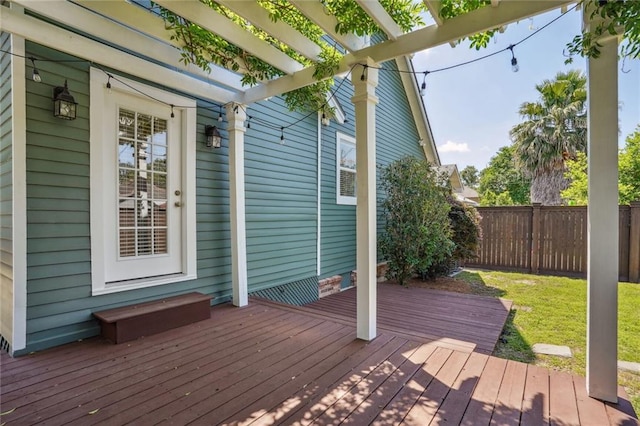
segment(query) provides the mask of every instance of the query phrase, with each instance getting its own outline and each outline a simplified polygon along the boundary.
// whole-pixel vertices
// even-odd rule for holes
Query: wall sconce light
[[[212,148],[221,148],[221,136],[216,126],[205,125],[205,129],[206,141],[206,146]]]
[[[62,119],[73,120],[76,118],[77,104],[75,100],[68,90],[67,81],[66,79],[63,87],[55,87],[53,92],[54,110],[54,116]]]

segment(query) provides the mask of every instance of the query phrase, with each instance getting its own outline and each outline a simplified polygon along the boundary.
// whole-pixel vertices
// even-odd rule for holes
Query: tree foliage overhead
[[[484,206],[501,205],[528,205],[530,202],[529,194],[530,190],[530,179],[523,174],[521,169],[516,166],[514,155],[514,148],[511,146],[506,146],[499,149],[496,155],[491,158],[487,167],[480,172],[479,185],[478,191],[481,198],[481,203]]]
[[[619,185],[619,203],[625,205],[635,201],[640,201],[640,126],[638,126],[635,131],[626,138],[625,147],[619,152]],[[566,175],[572,181],[566,190],[562,192],[562,196],[569,205],[586,205],[588,201],[588,186],[587,163],[586,155],[580,153],[575,160],[568,162],[568,169]]]
[[[621,57],[640,58],[640,2],[635,0],[612,1],[600,0],[584,0],[591,11],[590,18],[595,21],[601,21],[590,28],[586,28],[568,44],[568,51],[572,54],[577,54],[588,57],[598,57],[600,53],[600,46],[599,39],[604,36],[617,34],[619,29],[622,29],[622,37],[626,42],[621,44]]]
[[[540,98],[534,102],[524,102],[518,111],[525,121],[511,128],[510,135],[514,144],[517,163],[532,180],[531,189],[531,201],[549,205],[561,205],[560,191],[566,189],[568,182],[564,177],[565,161],[576,157],[576,153],[586,151],[587,134],[586,129],[586,77],[579,70],[572,70],[565,73],[560,71],[553,80],[546,80],[535,86]]]
[[[291,48],[227,8],[211,0],[200,0],[201,2],[232,21],[240,27],[272,45],[303,65],[315,67],[314,76],[319,81],[312,85],[282,94],[290,110],[323,110],[326,114],[331,114],[326,104],[326,97],[334,83],[332,78],[324,79],[334,74],[342,57],[340,51],[324,39],[324,31],[313,23],[286,0],[255,0],[266,10],[273,21],[283,21],[317,44],[321,47],[320,60],[314,61],[307,59]],[[211,63],[243,74],[242,83],[248,86],[255,85],[262,81],[285,75],[283,71],[265,62],[221,37],[206,30],[194,23],[179,16],[168,10],[161,8],[164,17],[169,29],[173,31],[172,38],[178,40],[183,44],[182,59],[183,63],[192,63],[209,72]],[[352,0],[324,0],[325,13],[334,15],[338,23],[336,29],[343,34],[352,32],[358,35],[370,35],[380,31],[374,21]],[[424,7],[422,3],[415,3],[410,0],[380,0],[381,5],[386,9],[403,31],[408,31],[418,25],[423,23],[420,15]]]

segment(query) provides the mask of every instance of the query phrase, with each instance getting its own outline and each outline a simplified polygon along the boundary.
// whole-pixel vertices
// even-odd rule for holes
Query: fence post
[[[640,280],[640,201],[636,201],[631,203],[630,204],[629,220],[630,226],[629,233],[629,281],[638,283]]]
[[[532,214],[531,218],[532,222],[531,230],[531,249],[530,253],[531,257],[531,272],[538,275],[540,267],[540,242],[541,220],[541,216],[540,211],[541,207],[541,203],[532,203]]]

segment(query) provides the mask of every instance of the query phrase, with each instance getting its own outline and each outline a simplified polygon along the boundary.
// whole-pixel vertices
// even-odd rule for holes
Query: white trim
[[[354,95],[351,100],[355,108],[355,119],[357,159],[356,163],[357,173],[356,239],[357,251],[357,263],[356,267],[358,279],[357,290],[356,328],[358,339],[371,340],[377,336],[377,279],[376,275],[377,257],[377,238],[376,225],[377,221],[376,184],[376,106],[378,99],[375,94],[375,89],[378,84],[378,73],[377,64],[368,59],[365,64],[370,66],[366,71],[360,66],[351,76],[351,80],[354,87]],[[364,71],[366,78],[361,80],[358,71]]]
[[[105,233],[115,231],[104,226],[105,199],[95,195],[95,188],[101,188],[103,184],[104,168],[108,166],[104,162],[101,154],[103,147],[100,139],[103,133],[104,109],[107,93],[103,72],[95,68],[90,68],[90,128],[91,150],[90,158],[91,224],[92,296],[178,282],[197,278],[196,248],[195,178],[196,102],[191,99],[142,84],[119,76],[116,77],[127,85],[111,80],[112,90],[117,90],[132,96],[148,100],[133,89],[141,91],[168,104],[179,105],[184,108],[176,107],[174,113],[181,114],[182,126],[182,193],[182,274],[176,274],[107,285],[105,266]]]
[[[617,403],[617,357],[619,246],[618,147],[615,142],[618,136],[618,47],[617,38],[599,39],[600,57],[587,59],[587,79],[588,101],[587,116],[588,190],[589,196],[587,225],[588,229],[587,272],[587,329],[586,386],[590,397],[610,402]],[[591,12],[586,8],[583,13],[586,25],[596,25],[598,21],[589,23]]]
[[[71,26],[113,44],[125,47],[130,51],[134,51],[165,64],[169,64],[186,72],[204,79],[208,79],[214,74],[217,82],[238,91],[243,90],[239,75],[218,67],[210,72],[201,69],[193,64],[183,64],[181,52],[175,41],[173,46],[163,42],[155,40],[146,35],[110,20],[94,12],[68,2],[58,2],[55,8],[45,2],[21,0],[13,0],[22,4],[29,9],[63,24]]]
[[[173,89],[189,94],[219,101],[224,103],[232,100],[237,97],[236,93],[213,85],[187,75],[123,52],[66,30],[54,26],[36,18],[20,15],[11,10],[2,10],[0,17],[0,26],[3,30],[20,36],[47,47],[97,63],[106,63],[111,64],[120,71],[161,85],[166,85],[170,83]],[[64,43],[59,42],[64,39]]]
[[[279,20],[275,21],[269,16],[269,12],[264,8],[254,2],[231,0],[218,0],[217,2],[246,19],[254,25],[269,33],[274,37],[288,45],[302,55],[314,61],[319,61],[321,50],[320,46],[306,37],[283,21]]]
[[[336,203],[340,205],[357,205],[357,196],[350,197],[341,195],[341,166],[340,162],[341,144],[344,142],[353,145],[354,149],[356,149],[356,139],[353,137],[336,131],[336,199]],[[358,159],[356,155],[356,166],[357,168]],[[353,173],[357,176],[357,171],[354,170]]]
[[[368,14],[385,33],[390,40],[396,40],[399,36],[403,34],[403,31],[379,2],[378,0],[356,0],[357,4]]]
[[[229,138],[229,177],[231,240],[233,304],[239,307],[246,306],[248,302],[248,286],[246,236],[245,180],[244,140],[246,129],[244,124],[246,117],[245,106],[230,103],[226,108],[228,123],[227,127]]]
[[[12,173],[13,179],[12,186],[13,210],[12,214],[13,224],[12,234],[13,248],[13,332],[11,344],[11,351],[20,350],[26,348],[27,320],[27,199],[26,176],[26,92],[25,59],[18,56],[13,56],[11,61],[12,95],[12,147],[13,153]],[[11,52],[17,55],[25,56],[25,42],[24,38],[11,34]],[[16,6],[12,3],[11,8],[16,13],[21,13],[22,8]]]
[[[322,201],[322,130],[323,126],[322,121],[322,114],[319,110],[317,117],[317,248],[316,246],[317,254],[317,260],[316,264],[317,274],[319,277],[321,274],[321,217],[322,207],[321,209]]]
[[[395,61],[400,71],[405,71],[400,73],[400,77],[409,103],[410,108],[420,139],[421,140],[415,142],[419,144],[427,160],[433,165],[439,165],[441,164],[438,152],[435,143],[422,96],[421,95],[415,75],[413,74],[414,70],[412,62],[407,56],[396,58]]]
[[[362,48],[344,56],[335,72],[339,74],[349,71],[355,63],[363,63],[369,58],[378,64],[400,56],[407,55],[446,43],[458,40],[470,35],[488,30],[563,6],[573,2],[566,0],[547,0],[545,1],[510,1],[501,3],[498,8],[484,7],[448,20],[444,26],[432,25],[400,36],[395,40],[388,40],[369,47]],[[247,104],[315,83],[314,68],[310,67],[290,75],[284,76],[246,90],[240,101]],[[323,14],[321,3],[317,1],[289,0],[293,4],[306,14],[311,19],[317,18],[308,8],[315,8],[313,12]]]
[[[193,1],[183,1],[155,0],[155,2],[165,8],[213,33],[217,34],[227,40],[232,40],[234,45],[245,50],[260,59],[288,74],[291,74],[304,68],[304,66],[267,42],[252,34],[204,4]]]

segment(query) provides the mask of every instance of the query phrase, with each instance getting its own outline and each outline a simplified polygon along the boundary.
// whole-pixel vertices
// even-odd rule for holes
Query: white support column
[[[376,336],[376,308],[377,298],[376,275],[377,250],[376,225],[376,134],[375,109],[378,99],[375,95],[375,89],[378,83],[378,69],[369,67],[357,66],[353,69],[351,79],[354,86],[354,94],[352,101],[355,107],[357,199],[356,215],[357,219],[357,337],[364,340],[373,340]],[[377,65],[368,59],[366,64],[373,66]]]
[[[587,390],[590,397],[617,403],[617,322],[618,246],[618,75],[617,37],[609,37],[598,42],[602,45],[600,57],[588,59],[587,71],[588,81],[588,189],[589,193],[588,214],[588,271],[587,348]]]
[[[243,105],[235,104],[230,104],[225,108],[228,120],[229,148],[230,208],[232,267],[233,304],[240,307],[248,304],[247,268],[246,245],[245,200],[244,155],[244,136],[246,131],[245,124],[246,114]]]

